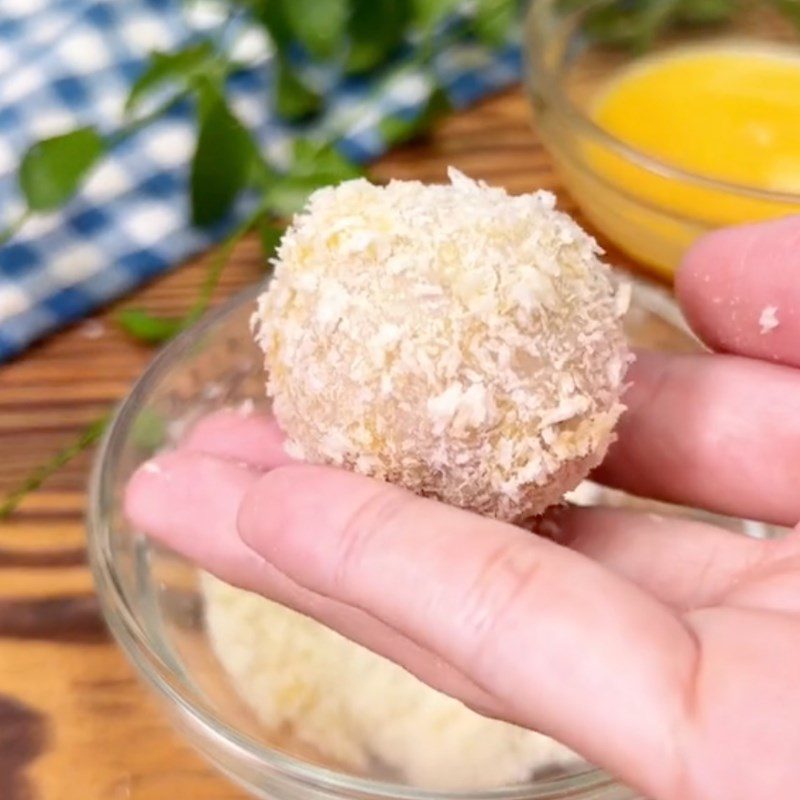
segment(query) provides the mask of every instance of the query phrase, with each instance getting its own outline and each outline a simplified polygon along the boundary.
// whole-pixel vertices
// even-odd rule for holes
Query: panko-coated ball
[[[274,277],[259,301],[253,327],[264,353],[274,414],[288,437],[287,451],[300,460],[343,466],[466,509],[514,522],[538,514],[575,486],[602,460],[623,407],[620,401],[629,354],[621,322],[631,294],[599,260],[597,244],[570,217],[556,210],[553,195],[543,192],[514,197],[451,170],[448,186],[395,181],[382,188],[362,179],[317,191],[283,238],[275,263]]]

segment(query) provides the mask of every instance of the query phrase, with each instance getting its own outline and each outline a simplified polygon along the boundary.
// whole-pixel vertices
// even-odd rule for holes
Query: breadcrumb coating
[[[768,334],[779,326],[779,322],[777,313],[779,309],[775,306],[767,306],[761,312],[759,320],[759,324],[762,335]]]
[[[341,466],[406,487],[411,491],[502,520],[516,521],[539,514],[577,484],[602,460],[623,407],[620,400],[630,356],[621,324],[630,300],[630,286],[618,283],[599,257],[598,244],[567,215],[556,210],[554,196],[544,191],[515,197],[450,169],[448,185],[393,181],[383,188],[361,179],[317,191],[284,236],[275,260],[274,277],[259,301],[253,328],[264,354],[274,414],[288,437],[287,451],[298,459]]]

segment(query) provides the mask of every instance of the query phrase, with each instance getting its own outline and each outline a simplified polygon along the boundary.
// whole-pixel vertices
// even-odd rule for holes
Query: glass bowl
[[[735,42],[739,45],[790,49],[800,55],[800,28],[779,12],[774,0],[744,0],[736,4],[728,22],[679,28],[657,36],[645,53],[601,45],[585,32],[587,14],[611,5],[613,0],[577,3],[566,0],[531,0],[525,25],[526,85],[535,109],[538,132],[556,164],[563,181],[586,217],[607,237],[636,260],[654,270],[669,281],[689,246],[700,236],[713,229],[729,225],[778,217],[800,212],[800,193],[762,190],[710,178],[676,168],[630,146],[598,126],[591,118],[591,105],[618,72],[639,59],[651,57],[679,47]]]
[[[127,525],[121,507],[126,481],[137,466],[175,437],[194,419],[219,407],[246,403],[265,407],[263,366],[248,326],[258,287],[252,287],[174,341],[159,354],[120,407],[100,449],[91,480],[89,519],[89,552],[97,589],[108,625],[135,668],[154,691],[181,734],[213,764],[254,796],[276,800],[308,798],[403,798],[407,800],[632,800],[637,796],[591,766],[580,763],[570,770],[544,772],[526,784],[479,792],[434,792],[388,778],[377,769],[361,775],[339,768],[286,732],[275,732],[264,728],[234,691],[206,636],[198,570],[189,562],[149,541]],[[639,347],[690,352],[698,348],[667,293],[637,282],[627,325],[631,341]],[[628,497],[587,483],[579,493],[582,502],[629,505],[665,513],[700,514]],[[743,521],[713,518],[730,527],[757,535],[768,535],[767,529]]]

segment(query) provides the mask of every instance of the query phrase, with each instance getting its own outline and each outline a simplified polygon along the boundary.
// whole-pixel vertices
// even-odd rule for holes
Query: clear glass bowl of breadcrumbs
[[[118,643],[187,742],[251,796],[263,798],[334,798],[434,800],[634,800],[637,795],[582,760],[539,765],[522,783],[483,790],[436,790],[412,783],[376,758],[354,770],[308,745],[295,729],[265,727],[237,692],[211,646],[206,626],[201,575],[191,563],[151,542],[127,525],[121,505],[125,484],[137,466],[177,437],[193,420],[218,408],[243,405],[267,409],[261,356],[251,337],[249,321],[260,286],[241,294],[167,346],[153,362],[120,407],[99,451],[92,479],[89,518],[89,550],[97,587],[107,621]],[[637,281],[627,327],[630,340],[636,347],[682,352],[699,350],[669,294]],[[710,518],[705,514],[634,498],[586,483],[578,493],[579,502],[629,506],[656,512]],[[769,535],[769,529],[739,520],[711,518],[724,525],[757,537]],[[436,730],[419,731],[419,736],[446,750]],[[453,779],[470,765],[453,761],[447,762]]]

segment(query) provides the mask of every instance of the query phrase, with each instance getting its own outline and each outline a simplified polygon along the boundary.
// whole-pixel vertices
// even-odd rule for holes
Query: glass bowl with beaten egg
[[[537,129],[570,192],[586,216],[604,236],[666,280],[670,280],[688,247],[701,235],[714,228],[800,213],[800,16],[795,5],[774,0],[726,0],[628,3],[617,0],[536,0],[530,4],[525,27],[527,86],[535,108]]]

